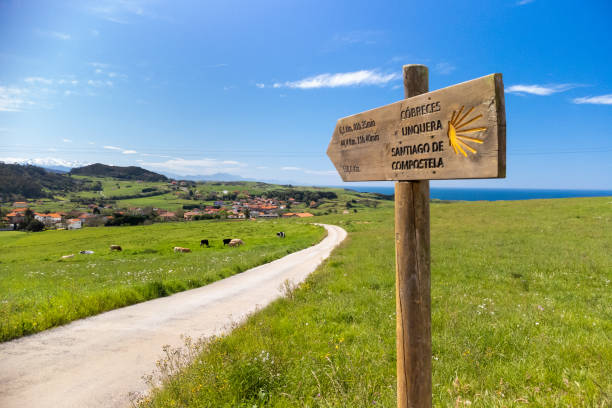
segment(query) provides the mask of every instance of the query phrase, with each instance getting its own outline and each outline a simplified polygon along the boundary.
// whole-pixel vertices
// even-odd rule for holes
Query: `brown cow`
[[[229,245],[230,247],[234,247],[239,246],[244,244],[244,242],[240,239],[232,239],[229,243]]]
[[[116,250],[117,251],[122,251],[122,247],[119,245],[110,245],[110,250],[112,251]]]
[[[188,253],[192,251],[188,248],[178,247],[174,247],[174,252]]]

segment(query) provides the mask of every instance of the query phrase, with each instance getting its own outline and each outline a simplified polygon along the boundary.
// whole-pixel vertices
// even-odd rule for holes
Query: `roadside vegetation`
[[[5,341],[109,310],[205,285],[317,243],[325,236],[325,230],[321,227],[284,220],[231,222],[197,221],[186,223],[169,223],[130,227],[88,228],[73,231],[57,230],[29,233],[17,231],[0,232],[0,341]],[[235,249],[222,245],[223,238],[241,238],[246,244]],[[193,253],[173,253],[174,246],[190,248]],[[209,239],[211,248],[199,247],[200,239]],[[114,244],[122,246],[122,252],[111,252],[109,247]],[[283,239],[276,237],[276,231],[284,231],[287,236]],[[90,254],[81,254],[80,251],[94,251]],[[73,254],[72,258],[61,258]]]
[[[432,203],[431,208],[433,380],[433,405],[494,407],[543,406],[606,407],[612,405],[612,350],[610,345],[612,329],[612,198],[599,198],[492,202]],[[254,315],[226,337],[187,342],[186,350],[166,350],[167,356],[158,363],[160,370],[150,378],[151,384],[163,384],[140,403],[140,407],[242,407],[271,406],[350,407],[395,406],[395,297],[393,211],[389,205],[375,210],[318,217],[317,221],[341,225],[350,232],[347,239],[318,270],[298,288],[287,288],[287,296]]]

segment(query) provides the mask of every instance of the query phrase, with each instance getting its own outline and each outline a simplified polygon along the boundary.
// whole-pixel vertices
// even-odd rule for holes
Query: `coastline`
[[[430,194],[432,199],[456,201],[508,201],[538,199],[571,198],[586,197],[601,197],[612,196],[612,190],[588,190],[534,189],[520,189],[466,188],[446,188],[432,187]],[[339,187],[349,189],[360,192],[366,192],[390,195],[394,194],[394,187],[368,186],[355,186],[353,187]]]

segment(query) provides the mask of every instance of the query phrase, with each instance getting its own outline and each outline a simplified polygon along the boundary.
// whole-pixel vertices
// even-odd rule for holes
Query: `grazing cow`
[[[188,248],[178,247],[174,247],[174,252],[188,253],[192,251]]]
[[[202,239],[200,245],[201,248],[203,246],[210,247],[208,239]]]
[[[282,232],[278,232],[276,233],[277,237],[281,238],[285,238],[285,233],[281,231]]]
[[[244,242],[240,239],[233,239],[229,242],[229,246],[232,247],[236,247],[244,244]]]
[[[66,255],[62,256],[62,259],[66,259],[73,258],[74,256],[74,254],[68,254],[70,255]]]
[[[122,251],[122,247],[119,245],[110,245],[110,250],[113,251]]]
[[[230,242],[233,240],[230,238],[225,238],[227,239],[223,239],[223,244],[224,246],[230,244]]]

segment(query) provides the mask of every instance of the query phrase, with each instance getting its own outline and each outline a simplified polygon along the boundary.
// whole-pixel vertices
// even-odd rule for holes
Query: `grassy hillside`
[[[158,181],[164,182],[168,180],[166,176],[135,166],[129,166],[125,167],[119,166],[112,166],[99,163],[95,163],[90,165],[78,168],[73,168],[69,174],[76,175],[113,178],[127,180]]]
[[[605,407],[612,404],[612,349],[609,342],[612,331],[612,198],[603,198],[438,204],[431,206],[432,278],[433,392],[434,406],[480,406],[484,407],[551,406]],[[184,354],[170,352],[158,375],[164,385],[141,405],[147,407],[191,406],[205,407],[256,406],[367,407],[395,407],[395,328],[393,211],[389,209],[321,217],[322,221],[340,224],[350,232],[347,240],[301,287],[259,313],[228,336],[190,347],[203,350],[192,365],[185,367]],[[175,366],[184,367],[178,376],[171,375]]]
[[[132,227],[89,228],[72,231],[47,231],[36,233],[14,232],[0,232],[0,342],[66,323],[73,320],[116,308],[204,285],[280,257],[318,242],[326,234],[321,227],[282,220],[274,222],[197,222],[160,224]],[[238,248],[223,247],[222,238],[240,237],[246,244]],[[172,251],[175,246],[190,247],[194,253],[177,254]],[[200,239],[209,239],[212,248],[199,248]],[[112,244],[122,245],[123,252],[111,252],[108,247]],[[280,230],[285,231],[287,238],[280,240],[274,234]],[[75,253],[73,258],[63,260],[61,256]],[[78,254],[84,250],[93,250],[94,254]]]
[[[205,199],[212,193],[216,193],[222,196],[223,192],[247,192],[255,197],[274,191],[318,191],[333,192],[337,194],[337,199],[332,200],[324,199],[322,205],[315,209],[308,208],[308,203],[304,203],[294,208],[295,211],[308,211],[318,214],[333,211],[342,211],[347,209],[346,202],[351,202],[351,211],[355,208],[359,210],[368,206],[385,204],[377,200],[378,196],[374,194],[357,192],[338,188],[328,188],[293,186],[288,186],[255,182],[189,182],[185,188],[201,195],[201,198],[191,197],[182,190],[174,190],[167,182],[128,180],[122,180],[114,178],[74,175],[69,178],[65,176],[59,176],[67,179],[78,187],[71,191],[44,189],[44,195],[49,195],[53,198],[42,198],[31,202],[29,206],[35,211],[70,211],[76,209],[87,210],[85,203],[105,204],[110,203],[115,208],[151,207],[164,209],[173,211],[187,206],[212,204],[213,200]],[[8,207],[13,203],[8,201],[3,203],[4,207]]]
[[[68,191],[78,190],[81,187],[75,181],[66,176],[51,172],[36,166],[13,164],[6,164],[0,161],[0,202],[7,201],[19,200],[24,197],[31,198],[36,198],[47,197],[49,189]]]
[[[295,212],[306,211],[321,214],[378,205],[376,194],[362,193],[336,188],[306,187],[245,181],[227,182],[206,181],[202,182],[170,180],[163,176],[138,167],[119,167],[96,164],[72,170],[70,174],[57,174],[35,166],[7,165],[0,163],[0,208],[0,213],[8,212],[14,201],[29,200],[28,205],[32,210],[40,212],[54,212],[87,211],[89,204],[104,206],[112,206],[115,210],[127,208],[146,207],[158,208],[172,211],[199,206],[212,205],[216,200],[229,202],[236,199],[266,195],[270,198],[281,198],[285,201],[294,195],[301,204],[292,209]],[[307,197],[312,197],[313,193],[326,194],[335,193],[337,198],[321,197],[314,206],[310,206],[310,200],[300,198],[302,192]]]

